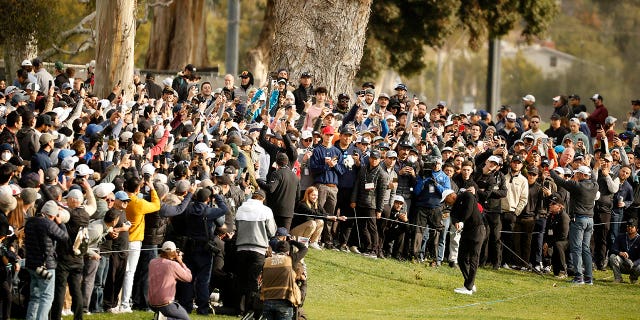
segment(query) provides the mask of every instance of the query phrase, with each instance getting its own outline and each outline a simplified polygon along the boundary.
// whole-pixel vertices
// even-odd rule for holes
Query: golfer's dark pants
[[[511,232],[513,232],[515,228],[516,220],[516,215],[511,212],[503,212],[501,219],[502,226],[500,231],[505,231],[501,236],[501,241],[504,245],[512,250],[515,250],[515,246]],[[503,255],[503,263],[512,265],[517,262],[517,258],[512,254],[510,250],[506,250]]]
[[[186,250],[184,257],[184,264],[191,270],[192,276],[192,282],[178,282],[176,286],[176,299],[184,308],[190,314],[193,307],[193,299],[195,293],[195,302],[201,314],[204,310],[209,310],[209,283],[213,261],[212,253],[208,250],[206,242]]]
[[[350,201],[353,188],[339,188],[337,195],[337,204],[336,204],[341,216],[350,217],[355,217],[354,209],[350,207]],[[354,219],[349,219],[338,224],[338,241],[340,245],[347,245],[349,246],[357,244],[357,239],[354,238],[350,241],[351,232],[353,227],[355,226],[356,220]]]
[[[464,287],[471,291],[473,287],[478,267],[482,242],[485,237],[486,232],[483,225],[473,226],[467,226],[465,225],[462,232],[459,249],[458,264],[464,279]]]
[[[513,236],[513,242],[515,254],[517,255],[516,259],[515,264],[522,267],[528,267],[531,250],[532,233],[535,226],[535,221],[534,217],[528,217],[522,218],[518,217],[516,221],[515,228]]]
[[[127,254],[119,253],[111,253],[107,277],[104,289],[103,306],[104,311],[108,311],[108,309],[120,306],[119,305],[119,294],[122,288],[124,278],[126,269]]]
[[[75,263],[59,262],[56,269],[55,280],[54,298],[51,309],[50,319],[55,320],[60,320],[63,307],[67,284],[69,285],[69,289],[72,300],[72,305],[71,309],[74,314],[74,319],[82,319],[83,315],[83,298],[82,289],[83,263]]]
[[[241,293],[244,298],[244,302],[241,308],[241,312],[245,313],[253,309],[254,304],[259,298],[259,294],[258,290],[259,286],[258,279],[262,271],[265,258],[265,255],[257,252],[245,250],[241,250],[236,253],[238,271],[238,280]]]
[[[429,218],[433,215],[438,214],[442,214],[442,207],[431,208],[421,207],[416,207],[412,220],[413,224],[418,225],[414,229],[412,241],[412,255],[417,258],[422,253],[422,257],[426,257],[428,250],[422,251],[422,244],[423,238],[425,234],[429,232],[429,228],[428,224]],[[430,236],[427,234],[427,240]],[[437,241],[436,244],[437,247]]]
[[[561,271],[567,273],[567,256],[569,245],[568,240],[564,240],[562,241],[556,241],[553,245],[553,253],[552,257],[553,271],[554,275],[558,275]]]
[[[482,260],[485,262],[491,263],[494,266],[500,266],[502,259],[502,245],[501,240],[502,222],[500,213],[491,212],[487,212],[485,215],[488,225],[488,233],[486,236],[488,239],[487,246],[484,251],[484,256]]]
[[[356,209],[357,214],[360,218],[357,222],[361,231],[362,239],[361,237],[362,245],[362,249],[366,252],[378,253],[378,232],[376,222],[376,216],[375,209],[361,207],[357,206]],[[368,218],[361,218],[366,217]]]
[[[593,243],[592,247],[593,251],[594,262],[598,268],[603,268],[605,265],[608,257],[607,253],[607,249],[608,237],[610,230],[610,223],[611,219],[610,208],[609,210],[603,211],[598,210],[594,215],[594,231],[592,239]]]

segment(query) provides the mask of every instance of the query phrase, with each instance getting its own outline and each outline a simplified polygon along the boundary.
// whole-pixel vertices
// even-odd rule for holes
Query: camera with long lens
[[[49,280],[53,277],[53,274],[48,271],[46,267],[42,266],[36,268],[35,272],[38,276],[42,278],[42,279]]]
[[[421,176],[426,177],[428,177],[433,176],[432,175],[437,163],[437,158],[432,156],[423,156],[423,165],[421,173]]]

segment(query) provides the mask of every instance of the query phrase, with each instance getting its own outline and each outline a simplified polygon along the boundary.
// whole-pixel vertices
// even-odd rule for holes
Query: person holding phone
[[[188,282],[192,281],[192,275],[190,270],[183,261],[183,254],[172,241],[167,241],[163,243],[159,257],[152,260],[149,264],[149,288],[148,292],[149,298],[149,304],[152,310],[172,319],[190,319],[186,310],[176,301],[174,301],[177,281]]]

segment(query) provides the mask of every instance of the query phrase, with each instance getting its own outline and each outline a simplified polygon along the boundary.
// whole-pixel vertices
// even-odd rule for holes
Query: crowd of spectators
[[[37,59],[24,61],[13,82],[0,81],[0,239],[2,243],[0,318],[8,318],[11,311],[29,319],[56,319],[73,313],[75,320],[94,312],[128,313],[134,310],[164,310],[179,318],[195,310],[198,314],[223,313],[251,315],[262,302],[269,317],[292,316],[290,308],[296,307],[299,317],[306,292],[306,270],[303,258],[308,249],[341,251],[371,259],[394,259],[456,268],[460,235],[442,194],[472,194],[482,215],[484,227],[480,265],[495,269],[517,269],[572,278],[576,284],[592,284],[591,266],[604,270],[610,264],[618,283],[626,271],[634,283],[640,273],[640,244],[637,240],[637,217],[640,204],[640,148],[640,101],[634,100],[623,130],[616,130],[619,120],[609,115],[602,94],[590,96],[594,106],[587,108],[576,94],[552,97],[553,111],[549,119],[540,115],[534,95],[524,95],[521,106],[502,105],[494,115],[480,109],[456,114],[445,100],[434,103],[409,97],[409,87],[399,83],[389,95],[368,81],[355,91],[330,96],[327,88],[315,84],[311,72],[301,72],[297,81],[283,68],[274,82],[256,86],[251,72],[224,76],[224,87],[215,89],[210,82],[201,81],[191,63],[176,76],[156,84],[154,74],[134,78],[135,93],[126,95],[120,82],[106,98],[93,95],[95,61],[88,65],[88,79],[73,78],[74,72],[57,61],[53,77]],[[176,304],[166,295],[174,291]],[[541,121],[551,123],[543,132]]]

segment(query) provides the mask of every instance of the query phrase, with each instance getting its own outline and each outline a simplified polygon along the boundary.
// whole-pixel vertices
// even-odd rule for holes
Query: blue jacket
[[[333,145],[329,149],[323,145],[318,145],[314,150],[311,158],[309,161],[309,168],[314,177],[314,182],[322,184],[333,184],[338,185],[340,176],[346,172],[346,168],[343,163],[343,155],[341,151]],[[325,163],[325,157],[338,158],[338,163],[332,168]]]
[[[51,167],[51,161],[49,157],[49,153],[43,149],[41,149],[35,154],[34,154],[31,160],[31,171],[37,173],[39,169],[42,169],[46,174],[47,169]]]
[[[413,204],[419,207],[434,208],[441,206],[441,200],[442,194],[446,189],[451,189],[451,185],[449,177],[442,171],[433,171],[432,177],[424,177],[419,174],[416,178],[416,185],[414,189],[415,198]]]
[[[214,237],[215,225],[221,226],[224,219],[218,219],[224,216],[228,210],[223,198],[219,195],[213,195],[218,208],[211,207],[203,202],[193,201],[191,203],[184,213],[185,218],[186,236],[194,240],[203,241],[208,241],[205,228],[208,228],[209,237]],[[202,223],[206,218],[206,226]]]
[[[354,164],[350,169],[345,166],[345,171],[341,176],[340,174],[339,180],[338,187],[343,188],[353,188],[355,183],[359,168]],[[360,154],[357,149],[353,143],[348,146],[345,150],[339,149],[339,140],[333,146],[341,152],[343,161],[348,155],[352,155],[356,153]],[[361,160],[362,158],[361,154],[360,156]],[[365,162],[360,161],[364,164]]]

